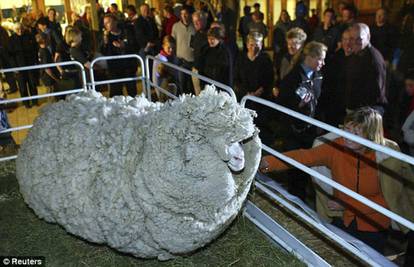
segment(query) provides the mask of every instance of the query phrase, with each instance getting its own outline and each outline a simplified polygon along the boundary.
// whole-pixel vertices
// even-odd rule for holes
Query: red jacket
[[[178,23],[179,19],[174,15],[170,16],[172,17],[166,19],[163,26],[163,32],[162,37],[166,36],[167,35],[171,35],[173,26],[177,21]]]
[[[378,166],[376,162],[376,156],[374,151],[368,151],[362,155],[359,155],[350,151],[344,147],[344,138],[338,138],[331,143],[327,143],[307,150],[301,149],[288,152],[284,154],[308,166],[326,166],[331,170],[332,176],[335,181],[352,190],[364,196],[370,200],[382,206],[387,207],[381,188],[379,178]],[[361,231],[375,232],[384,230],[388,228],[390,224],[390,219],[378,212],[347,195],[335,189],[334,194],[345,208],[343,216],[344,223],[347,227],[355,218],[357,225],[357,229]],[[266,156],[266,160],[270,163],[269,170],[284,170],[292,167],[272,156]]]

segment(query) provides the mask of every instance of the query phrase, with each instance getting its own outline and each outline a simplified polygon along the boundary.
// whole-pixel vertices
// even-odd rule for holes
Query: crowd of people
[[[376,11],[374,24],[370,25],[358,22],[358,12],[354,5],[341,4],[338,14],[333,8],[326,9],[320,19],[314,9],[311,17],[307,20],[308,10],[302,0],[297,2],[294,21],[286,10],[282,11],[273,31],[272,54],[264,50],[264,43],[270,34],[259,5],[245,6],[237,30],[232,21],[236,14],[224,4],[214,18],[211,9],[201,1],[195,6],[192,0],[167,2],[160,12],[143,3],[138,10],[132,4],[126,7],[126,17],[114,3],[106,12],[96,1],[101,31],[94,39],[90,29],[91,19],[90,8],[86,8],[84,16],[73,13],[71,24],[63,32],[56,18],[56,12],[52,7],[45,16],[25,16],[16,24],[11,35],[0,26],[0,68],[7,68],[74,60],[79,61],[86,69],[90,69],[93,58],[100,55],[114,56],[128,54],[151,55],[157,58],[150,70],[153,83],[166,89],[172,94],[190,93],[198,95],[204,86],[204,82],[162,64],[167,61],[234,88],[239,100],[246,95],[261,97],[337,127],[343,125],[345,129],[385,146],[387,138],[396,140],[405,152],[412,153],[414,148],[414,7],[409,3],[403,6],[400,13],[402,24],[397,27],[389,22],[389,12],[383,7]],[[337,151],[329,144],[312,148],[315,139],[324,133],[320,129],[255,103],[249,103],[248,107],[257,111],[256,124],[260,130],[260,136],[264,144],[274,145],[275,140],[281,140],[279,148],[295,158],[309,165],[323,164],[331,168],[334,179],[383,206],[392,208],[387,193],[379,186],[381,177],[368,161],[376,163],[376,154],[368,149],[356,148],[340,138],[334,141]],[[389,220],[363,205],[353,203],[350,199],[337,192],[335,201],[329,200],[330,209],[343,211],[343,218],[335,218],[338,225],[361,238],[381,252],[383,248],[379,241],[390,224]],[[80,86],[79,74],[72,66],[43,69],[40,74],[32,71],[21,71],[17,73],[6,73],[5,77],[11,92],[20,90],[21,96],[36,95],[39,81],[56,91]],[[120,59],[97,65],[94,69],[97,77],[115,79],[135,76],[139,64],[133,59]],[[299,171],[289,171],[288,190],[305,201],[310,178]],[[134,97],[137,93],[136,82],[110,83],[109,96],[122,95],[124,85],[128,95]],[[261,166],[262,171],[288,169],[274,158],[265,158]],[[412,189],[404,191],[406,206],[412,208],[414,204]],[[356,189],[345,177],[357,173]],[[166,96],[156,89],[157,100],[166,101]],[[27,109],[38,102],[34,100],[23,102]],[[237,45],[237,32],[244,43],[240,50]]]

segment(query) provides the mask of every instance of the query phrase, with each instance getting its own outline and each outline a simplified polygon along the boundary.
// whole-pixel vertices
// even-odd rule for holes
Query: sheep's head
[[[257,134],[257,130],[253,123],[253,119],[256,114],[252,111],[241,107],[234,99],[224,92],[217,92],[214,86],[206,86],[205,90],[197,97],[193,97],[190,99],[186,99],[186,108],[181,110],[181,117],[186,119],[187,127],[182,127],[187,129],[185,135],[188,140],[206,139],[218,154],[223,161],[228,162],[230,169],[237,172],[243,169],[244,165],[244,153],[242,147],[239,143],[252,137]]]

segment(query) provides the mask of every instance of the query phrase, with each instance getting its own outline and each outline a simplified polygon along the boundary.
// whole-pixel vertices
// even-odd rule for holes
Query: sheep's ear
[[[229,161],[230,159],[230,155],[228,152],[228,146],[223,138],[215,138],[215,139],[211,141],[211,144],[216,152],[217,152],[221,160],[222,159],[224,161]]]

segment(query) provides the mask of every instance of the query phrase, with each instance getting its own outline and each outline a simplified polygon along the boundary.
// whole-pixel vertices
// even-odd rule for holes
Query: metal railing
[[[44,94],[27,97],[23,97],[10,99],[0,100],[0,105],[5,104],[15,103],[23,101],[38,99],[45,98],[53,96],[58,96],[70,94],[88,90],[87,89],[86,76],[84,66],[80,62],[74,61],[69,61],[65,62],[62,62],[46,64],[36,65],[21,67],[14,68],[0,69],[0,73],[14,72],[25,71],[40,69],[44,69],[53,67],[62,66],[75,65],[80,68],[80,72],[82,79],[82,88],[64,91]],[[0,134],[28,129],[32,127],[32,125],[21,125],[23,126],[14,127],[0,131]],[[14,156],[2,157],[0,158],[0,162],[15,159],[17,158],[17,155],[12,155]]]
[[[172,98],[177,98],[177,96],[172,94],[167,90],[152,82],[150,75],[149,64],[150,59],[158,62],[176,70],[192,76],[211,84],[213,84],[227,92],[232,98],[236,100],[234,92],[229,86],[213,80],[199,74],[167,62],[164,62],[159,59],[152,56],[147,56],[144,63],[143,59],[137,55],[133,54],[132,55],[112,56],[99,57],[93,60],[90,68],[91,88],[94,90],[96,85],[142,80],[143,91],[147,93],[148,100],[151,100],[151,86]],[[253,101],[264,105],[331,132],[335,133],[346,138],[399,159],[410,164],[414,165],[414,158],[402,153],[377,144],[324,123],[266,100],[252,96],[245,96],[241,101],[241,105],[245,107],[246,101]],[[267,146],[263,145],[264,150],[311,175],[325,183],[372,208],[388,217],[414,231],[414,223],[388,210],[372,201],[337,183],[302,164],[289,158]],[[135,58],[140,62],[142,75],[138,77],[132,77],[109,80],[95,81],[93,70],[94,65],[98,62],[104,60],[120,59]],[[86,75],[84,67],[81,63],[74,61],[64,62],[7,69],[0,69],[0,73],[39,69],[59,66],[76,65],[80,67],[81,71],[83,88],[60,92],[40,95],[36,96],[11,99],[0,101],[0,104],[4,104],[18,102],[33,99],[62,95],[79,92],[87,89]],[[256,181],[256,186],[260,189],[268,194],[274,200],[280,202],[280,200],[265,187]],[[3,133],[16,131],[31,128],[33,125],[25,125],[4,130],[0,132]],[[316,223],[311,221],[312,217],[300,215],[309,223],[319,229]],[[17,156],[0,157],[0,161],[11,160],[17,158]],[[357,255],[356,250],[349,246],[345,245],[348,250]],[[373,263],[366,259],[366,262]],[[284,206],[289,206],[285,202]],[[334,239],[338,241],[336,236]]]
[[[237,101],[236,96],[233,90],[230,86],[224,84],[213,80],[197,73],[178,66],[174,64],[160,60],[160,59],[153,56],[147,56],[145,61],[146,69],[147,83],[147,87],[149,90],[152,86],[164,92],[168,92],[167,96],[168,95],[172,95],[172,94],[152,82],[150,75],[149,65],[150,67],[149,61],[150,59],[154,61],[169,67],[176,70],[184,73],[193,77],[195,77],[205,82],[212,84],[221,89],[225,91],[236,101]],[[147,97],[151,100],[151,94]]]
[[[241,101],[241,105],[244,106],[247,100],[259,103],[284,113],[313,125],[334,133],[353,141],[375,150],[377,150],[391,156],[406,162],[410,164],[414,164],[414,158],[402,153],[377,144],[358,136],[332,126],[294,111],[282,106],[255,96],[244,96]],[[293,166],[298,168],[319,180],[329,185],[347,195],[370,207],[384,215],[403,225],[412,230],[414,230],[414,223],[383,207],[363,196],[324,176],[312,169],[294,160],[271,148],[263,144],[262,148],[269,153],[286,162]]]
[[[63,66],[74,65],[79,66],[82,79],[82,88],[80,89],[69,90],[73,92],[65,91],[38,95],[34,96],[26,97],[21,97],[12,99],[0,100],[0,104],[4,104],[15,103],[28,100],[44,98],[54,96],[64,95],[78,92],[83,91],[87,89],[86,75],[85,72],[84,67],[80,62],[76,61],[65,61],[67,62],[62,62],[46,64],[36,65],[21,67],[14,68],[0,69],[0,73],[14,72],[31,70],[51,68],[52,67]]]
[[[142,87],[144,92],[147,90],[145,80],[146,80],[144,68],[144,63],[143,59],[139,56],[135,54],[125,54],[127,55],[109,56],[103,56],[95,58],[91,63],[89,71],[90,74],[91,84],[92,89],[95,90],[95,87],[98,85],[125,82],[141,80],[142,82]],[[96,63],[100,61],[104,61],[122,59],[128,59],[128,58],[132,59],[133,58],[137,59],[140,64],[141,70],[141,76],[131,77],[107,80],[95,81],[94,71],[94,67]]]

